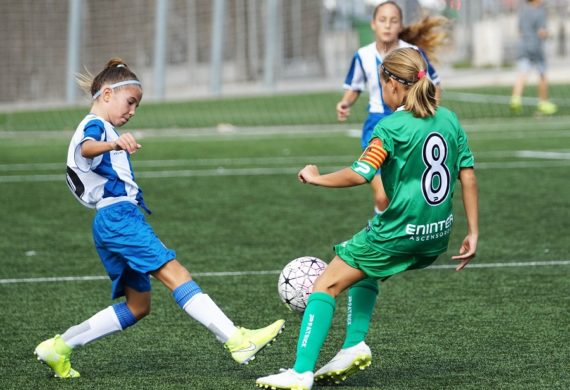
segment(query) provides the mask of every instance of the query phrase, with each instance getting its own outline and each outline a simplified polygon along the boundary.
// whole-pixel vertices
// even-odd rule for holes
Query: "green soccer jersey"
[[[474,159],[468,145],[466,135],[455,114],[444,107],[439,107],[434,116],[425,118],[416,118],[409,111],[399,110],[379,122],[375,128],[368,148],[352,166],[353,170],[370,181],[374,176],[382,159],[381,178],[390,203],[385,212],[371,220],[368,227],[367,240],[375,249],[394,255],[417,254],[426,256],[437,255],[447,250],[453,220],[452,199],[460,168],[474,167]]]

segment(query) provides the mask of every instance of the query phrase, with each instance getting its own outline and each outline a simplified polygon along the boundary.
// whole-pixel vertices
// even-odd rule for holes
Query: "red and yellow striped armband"
[[[351,169],[368,180],[366,181],[371,181],[388,155],[387,151],[383,147],[382,141],[376,137],[370,143],[358,160],[353,163]]]
[[[386,158],[388,154],[383,147],[382,141],[378,138],[374,138],[369,144],[360,157],[358,161],[362,161],[367,163],[371,165],[377,171],[383,163]]]

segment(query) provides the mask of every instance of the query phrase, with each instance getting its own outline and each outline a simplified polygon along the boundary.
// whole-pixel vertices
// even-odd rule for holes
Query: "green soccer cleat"
[[[363,342],[360,343],[352,347],[340,350],[334,358],[315,373],[315,382],[319,384],[338,384],[344,381],[350,376],[361,370],[365,369],[371,364],[372,358],[370,348]]]
[[[551,115],[557,112],[558,108],[555,104],[549,101],[540,101],[537,106],[537,109],[539,113],[546,115]]]
[[[264,328],[252,330],[238,327],[235,333],[224,345],[226,349],[228,349],[235,361],[241,364],[247,364],[254,359],[256,354],[265,347],[271,344],[282,331],[284,327],[285,320],[279,320]]]
[[[71,367],[70,358],[72,350],[61,338],[60,335],[56,335],[55,337],[44,341],[37,346],[34,353],[39,361],[48,365],[54,372],[54,377],[65,378],[76,378],[80,377],[80,373]]]

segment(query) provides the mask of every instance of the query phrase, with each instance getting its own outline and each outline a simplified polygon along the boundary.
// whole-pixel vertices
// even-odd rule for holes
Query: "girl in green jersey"
[[[311,389],[314,382],[338,382],[370,364],[371,358],[370,350],[363,341],[351,347],[344,348],[325,366],[314,373],[316,361],[330,327],[338,294],[363,279],[375,282],[407,270],[427,267],[435,261],[438,255],[446,251],[453,220],[452,201],[456,178],[460,179],[468,232],[454,260],[459,261],[456,271],[462,270],[475,255],[478,238],[478,199],[473,156],[468,146],[466,135],[454,113],[442,107],[438,107],[433,83],[426,77],[426,64],[417,50],[406,48],[393,50],[385,59],[380,68],[382,91],[385,102],[395,112],[378,123],[374,131],[368,147],[353,165],[333,173],[321,175],[315,165],[308,165],[299,172],[298,177],[301,182],[326,187],[350,187],[368,183],[382,165],[382,179],[390,202],[385,212],[369,221],[368,226],[349,240],[335,246],[336,255],[315,284],[302,320],[294,367],[278,374],[260,378],[256,381],[257,386],[281,389]],[[359,302],[353,302],[351,323],[363,321],[367,332],[369,313],[360,313]]]

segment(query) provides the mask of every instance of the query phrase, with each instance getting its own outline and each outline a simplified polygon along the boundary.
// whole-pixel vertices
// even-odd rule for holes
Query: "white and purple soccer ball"
[[[323,273],[327,265],[324,261],[312,256],[305,256],[293,260],[285,266],[279,276],[278,283],[278,292],[281,299],[290,310],[303,313],[306,307],[309,295],[312,293],[314,283],[318,276]]]

